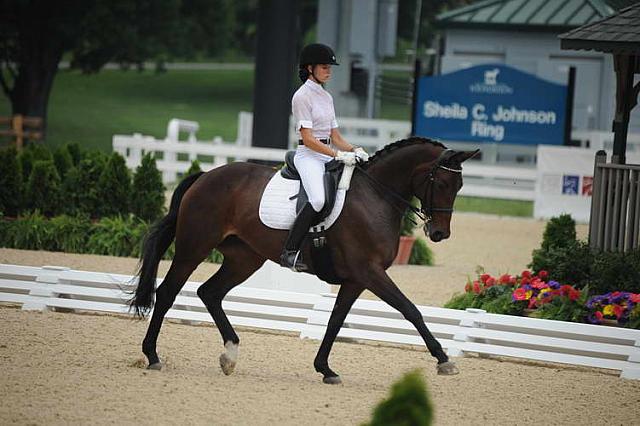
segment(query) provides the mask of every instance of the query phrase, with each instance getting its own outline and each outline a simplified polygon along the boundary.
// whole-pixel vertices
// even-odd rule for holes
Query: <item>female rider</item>
[[[300,138],[294,159],[294,163],[301,177],[302,184],[308,196],[308,200],[296,218],[285,243],[281,258],[281,265],[297,271],[303,271],[308,269],[301,259],[300,247],[315,217],[323,208],[325,201],[323,178],[326,163],[334,159],[349,165],[355,164],[356,160],[367,161],[369,155],[361,148],[355,148],[344,140],[338,129],[338,124],[336,120],[332,96],[322,86],[331,78],[331,65],[338,65],[334,52],[330,47],[322,44],[309,44],[302,50],[299,65],[299,77],[303,83],[292,98],[292,113]]]

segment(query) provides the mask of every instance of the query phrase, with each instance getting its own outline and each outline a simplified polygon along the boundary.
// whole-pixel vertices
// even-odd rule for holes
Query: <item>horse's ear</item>
[[[477,149],[473,151],[463,151],[457,152],[452,156],[452,160],[454,160],[460,163],[461,163],[473,157],[479,153],[481,149]]]

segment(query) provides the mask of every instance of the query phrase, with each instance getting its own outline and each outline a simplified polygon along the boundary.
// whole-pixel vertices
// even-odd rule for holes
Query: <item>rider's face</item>
[[[319,64],[314,66],[313,67],[313,74],[318,83],[325,84],[331,77],[331,64]]]

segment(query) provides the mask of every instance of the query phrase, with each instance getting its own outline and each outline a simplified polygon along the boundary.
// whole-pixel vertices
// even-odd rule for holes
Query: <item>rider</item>
[[[325,163],[335,159],[349,165],[355,164],[356,160],[367,161],[369,155],[361,148],[355,148],[344,140],[338,129],[332,97],[322,86],[331,78],[331,65],[338,65],[334,52],[329,46],[317,43],[308,45],[302,49],[299,65],[299,77],[303,83],[292,98],[292,114],[300,137],[294,160],[295,165],[300,175],[302,184],[308,196],[308,201],[300,211],[287,238],[281,257],[281,265],[302,272],[308,268],[300,259],[300,247],[314,219],[324,206],[325,200],[323,177]]]

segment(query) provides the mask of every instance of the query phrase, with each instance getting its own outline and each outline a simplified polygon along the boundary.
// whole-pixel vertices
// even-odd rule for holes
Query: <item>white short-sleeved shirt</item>
[[[300,128],[310,128],[314,137],[320,139],[329,138],[332,128],[337,128],[338,124],[335,117],[335,113],[332,96],[319,84],[309,79],[295,92],[292,101],[292,112],[294,120],[296,124],[296,131],[299,135]]]

